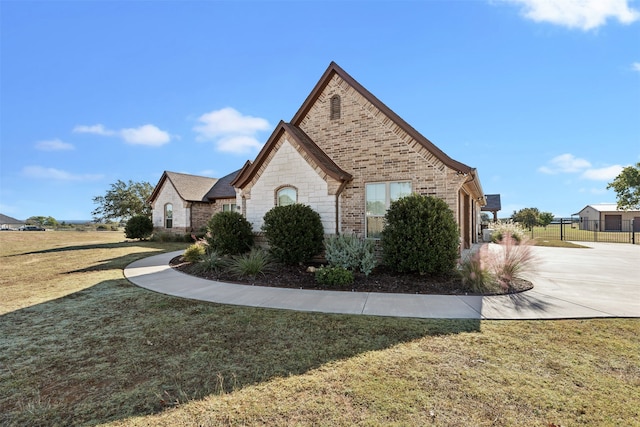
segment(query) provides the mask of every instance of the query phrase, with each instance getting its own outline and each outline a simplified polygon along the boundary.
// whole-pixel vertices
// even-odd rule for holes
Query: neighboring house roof
[[[181,198],[186,201],[207,201],[206,196],[207,194],[218,180],[215,178],[205,177],[173,172],[165,171],[159,181],[149,199],[150,202],[154,200],[158,195],[165,181],[169,180],[174,187]]]
[[[3,224],[24,224],[25,222],[8,216],[3,214],[0,214],[0,223]]]
[[[481,211],[485,211],[496,212],[501,210],[501,203],[500,194],[487,194],[486,196],[485,194],[486,201],[486,205],[482,207],[481,206]]]
[[[450,168],[466,174],[475,173],[475,169],[458,161],[452,159],[430,141],[411,126],[377,98],[334,62],[332,61],[320,80],[309,95],[291,121],[292,126],[298,126],[305,117],[316,101],[324,89],[329,83],[335,74],[337,75],[367,100],[383,113],[411,137],[421,144],[439,160]]]
[[[231,183],[240,172],[242,169],[233,172],[217,180],[217,181],[205,196],[205,200],[210,200],[212,201],[216,199],[227,198],[235,198],[236,194],[235,190]]]
[[[586,206],[577,213],[572,215],[579,215],[583,211],[589,207],[599,212],[625,212],[625,210],[618,208],[616,203],[602,203],[598,204],[591,204]],[[640,212],[640,210],[636,210],[630,209],[632,210],[626,210],[626,212]]]
[[[331,158],[318,147],[303,130],[296,126],[280,121],[272,134],[258,155],[253,163],[245,164],[238,175],[230,184],[240,188],[244,187],[256,174],[283,133],[287,132],[291,137],[313,160],[326,174],[341,182],[349,181],[352,179],[352,175],[346,172],[336,165]]]

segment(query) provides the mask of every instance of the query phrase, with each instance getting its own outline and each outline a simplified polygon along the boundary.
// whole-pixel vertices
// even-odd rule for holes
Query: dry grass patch
[[[515,425],[640,425],[640,344],[638,319],[505,322],[467,320],[421,320],[304,313],[218,305],[169,297],[135,287],[122,277],[122,268],[134,259],[160,251],[180,248],[176,244],[122,243],[122,237],[96,233],[93,240],[67,235],[64,242],[31,233],[23,243],[6,245],[0,239],[2,271],[13,278],[3,284],[3,298],[14,306],[0,317],[0,425],[146,425],[188,426],[211,425]],[[19,274],[29,257],[39,257],[41,274]]]

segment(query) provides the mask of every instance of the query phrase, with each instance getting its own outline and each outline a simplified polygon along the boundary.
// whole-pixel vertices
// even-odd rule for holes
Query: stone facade
[[[161,229],[168,232],[183,233],[191,228],[191,217],[189,204],[182,199],[175,188],[169,180],[165,180],[159,192],[158,197],[152,202],[152,215],[153,225],[155,229]],[[167,204],[171,204],[173,208],[173,227],[168,229],[165,226],[165,208]]]
[[[260,174],[257,175],[251,183],[238,192],[238,206],[242,206],[242,198],[245,198],[246,218],[252,225],[254,231],[260,231],[265,213],[277,205],[276,195],[278,190],[284,187],[291,187],[297,190],[297,198],[296,202],[307,205],[320,214],[325,233],[335,233],[335,197],[331,192],[335,193],[336,183],[324,174],[320,175],[312,160],[305,156],[295,142],[290,142],[285,133],[274,149]]]

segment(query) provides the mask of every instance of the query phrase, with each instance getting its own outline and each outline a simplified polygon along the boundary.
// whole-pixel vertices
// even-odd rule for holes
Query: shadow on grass
[[[480,331],[480,320],[427,320],[307,313],[221,305],[176,298],[145,291],[122,279],[101,282],[90,288],[65,297],[9,313],[0,318],[0,425],[78,425],[94,424],[158,412],[169,406],[214,394],[226,393],[278,377],[302,374],[329,362],[352,357],[364,352],[384,349],[423,337]]]
[[[27,255],[66,252],[87,250],[104,249],[127,248],[136,246],[167,251],[167,248],[175,246],[175,250],[186,248],[187,243],[177,242],[158,242],[134,240],[128,240],[123,242],[74,245],[27,252],[9,255],[6,257],[13,257]]]

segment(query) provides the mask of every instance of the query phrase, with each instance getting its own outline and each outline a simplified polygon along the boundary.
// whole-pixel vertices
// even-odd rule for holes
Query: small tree
[[[131,218],[127,223],[125,229],[125,234],[126,238],[136,239],[140,239],[140,240],[149,238],[153,232],[153,225],[151,220],[148,216],[142,215],[138,215]]]
[[[512,218],[513,221],[521,224],[525,227],[530,230],[538,224],[538,220],[540,213],[538,208],[525,208],[513,213]]]
[[[382,232],[383,262],[389,267],[400,272],[415,272],[433,274],[440,274],[452,271],[457,262],[459,245],[459,230],[452,211],[444,201],[435,197],[413,194],[393,202],[385,216],[385,226]]]
[[[149,182],[134,182],[130,180],[126,183],[118,179],[117,183],[111,184],[111,190],[108,190],[104,196],[98,196],[93,198],[93,202],[100,206],[91,212],[95,221],[98,222],[115,219],[120,219],[127,220],[137,215],[143,215],[151,218],[151,207],[147,202],[152,193],[153,188]]]
[[[236,255],[245,253],[249,251],[253,245],[254,241],[254,237],[251,224],[238,212],[227,211],[225,212],[219,212],[213,215],[208,222],[206,238],[210,251],[214,251],[221,255]]]
[[[539,214],[538,221],[538,225],[546,228],[553,220],[554,218],[553,214],[549,212],[542,212]]]
[[[634,166],[629,166],[624,168],[621,172],[612,182],[608,184],[607,189],[613,189],[617,194],[617,205],[619,209],[626,210],[640,209],[640,161]]]
[[[322,252],[323,246],[324,231],[321,220],[320,215],[308,206],[300,204],[274,207],[265,214],[263,229],[272,254],[278,261],[289,264],[294,264],[307,261]]]

